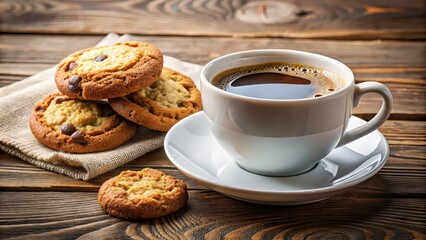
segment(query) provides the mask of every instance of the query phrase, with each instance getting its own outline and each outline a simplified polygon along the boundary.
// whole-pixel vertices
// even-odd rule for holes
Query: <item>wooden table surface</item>
[[[0,152],[0,239],[176,239],[181,238],[204,239],[274,239],[425,239],[426,229],[426,122],[426,49],[426,9],[424,0],[353,1],[321,0],[248,1],[192,0],[120,1],[98,0],[87,1],[31,0],[1,0],[0,5],[0,87],[7,86],[54,65],[71,52],[94,45],[109,32],[137,34],[140,40],[154,44],[166,54],[185,61],[203,64],[220,55],[242,50],[264,48],[289,48],[319,53],[338,59],[353,69],[357,82],[376,81],[386,84],[394,94],[394,107],[389,119],[380,129],[390,144],[390,156],[384,168],[372,178],[341,194],[317,203],[298,206],[271,206],[251,204],[233,199],[211,190],[186,177],[173,166],[161,148],[88,182],[80,181],[35,167],[4,152]],[[126,221],[112,217],[102,211],[97,202],[97,191],[103,182],[126,169],[137,170],[145,167],[154,167],[183,180],[188,184],[190,197],[187,206],[178,212],[162,218],[139,221]],[[367,120],[373,116],[379,107],[379,97],[367,95],[353,114]]]

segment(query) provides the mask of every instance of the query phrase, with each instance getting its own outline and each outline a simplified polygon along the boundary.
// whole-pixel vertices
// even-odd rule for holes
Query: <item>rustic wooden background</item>
[[[98,0],[85,1],[57,0],[1,0],[0,7],[0,87],[6,86],[52,66],[71,52],[94,45],[109,32],[137,34],[141,40],[154,44],[166,54],[186,61],[203,64],[220,55],[241,50],[261,48],[288,48],[314,52],[338,59],[352,68],[358,81],[378,81],[387,85],[395,96],[394,108],[388,121],[380,129],[390,144],[390,156],[387,164],[376,176],[345,193],[319,203],[289,207],[255,205],[231,199],[208,189],[183,176],[166,158],[162,148],[86,183],[40,169],[0,151],[0,239],[82,239],[175,238],[215,239],[219,238],[310,239],[425,239],[426,229],[426,122],[426,4],[424,0],[353,1],[323,0],[244,1],[240,0],[157,0],[153,1],[133,0],[120,1]],[[98,188],[105,180],[126,169],[136,170],[147,166],[157,168],[186,181],[190,189],[189,205],[177,213],[163,218],[136,222],[124,221],[111,217],[100,210],[96,198]],[[367,95],[354,114],[367,120],[371,118],[379,107],[379,98]]]

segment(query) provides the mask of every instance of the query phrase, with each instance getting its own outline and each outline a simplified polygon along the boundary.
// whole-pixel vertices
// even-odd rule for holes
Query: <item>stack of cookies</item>
[[[112,149],[121,145],[129,140],[136,134],[138,125],[154,130],[166,132],[180,120],[202,109],[200,93],[191,79],[184,75],[171,69],[163,68],[163,56],[159,49],[150,44],[141,42],[125,42],[110,46],[85,49],[71,54],[59,63],[55,76],[55,81],[59,92],[47,96],[36,104],[30,118],[30,128],[34,136],[42,143],[50,148],[73,153],[82,153],[102,151]]]

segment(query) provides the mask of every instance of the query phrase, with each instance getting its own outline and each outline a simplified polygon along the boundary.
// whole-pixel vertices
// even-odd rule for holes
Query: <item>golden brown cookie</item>
[[[162,69],[163,63],[163,57],[161,52],[154,46],[150,44],[141,42],[122,42],[112,46],[96,47],[86,49],[75,52],[64,59],[59,63],[55,76],[55,80],[58,90],[66,95],[74,98],[94,100],[118,97],[127,95],[149,85],[158,79]]]
[[[202,109],[201,96],[199,91],[192,80],[186,76],[176,71],[164,67],[160,77],[161,78],[149,86],[144,88],[125,97],[109,99],[108,100],[115,111],[127,119],[140,125],[154,130],[163,131],[167,131],[175,124],[182,119]]]
[[[60,93],[55,93],[46,97],[36,104],[30,118],[30,128],[34,136],[43,144],[51,148],[66,152],[79,153],[95,152],[112,149],[121,145],[131,139],[135,134],[137,130],[137,125],[128,121],[113,111],[107,102],[101,101],[74,100]]]
[[[98,194],[98,200],[103,210],[113,216],[128,219],[141,219],[161,217],[167,215],[176,211],[185,205],[188,200],[187,186],[184,182],[166,174],[161,171],[149,168],[146,168],[140,171],[126,171],[122,172],[117,176],[106,181],[101,187]]]

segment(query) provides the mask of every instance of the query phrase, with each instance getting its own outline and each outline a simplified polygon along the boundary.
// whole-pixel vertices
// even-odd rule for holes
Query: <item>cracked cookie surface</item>
[[[136,92],[132,93],[125,97],[109,99],[108,100],[115,111],[127,119],[140,125],[151,129],[165,132],[182,119],[202,109],[201,96],[199,91],[192,80],[186,76],[178,72],[168,68],[164,68],[158,80],[152,84]]]
[[[149,85],[157,80],[161,72],[163,64],[163,56],[159,49],[150,44],[142,42],[124,42],[109,46],[88,48],[76,52],[63,59],[59,64],[55,74],[55,79],[56,85],[60,92],[70,97],[82,99],[94,100],[118,97],[127,95]]]
[[[73,99],[60,93],[55,93],[46,97],[36,104],[30,116],[30,128],[34,136],[43,144],[51,148],[65,152],[78,153],[97,152],[112,149],[123,144],[132,138],[136,133],[138,126],[125,119],[112,110],[108,103],[104,101],[90,101]]]
[[[106,181],[101,187],[98,194],[98,200],[103,210],[113,216],[128,219],[141,219],[161,217],[177,211],[187,203],[188,199],[187,186],[182,180],[179,180],[158,170],[149,168],[145,168],[140,171],[123,171],[117,176]]]

